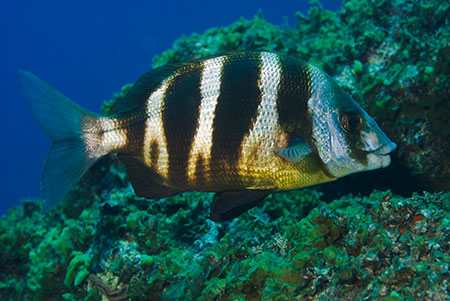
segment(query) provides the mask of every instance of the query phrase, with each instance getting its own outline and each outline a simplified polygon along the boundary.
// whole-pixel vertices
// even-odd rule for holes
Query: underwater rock
[[[222,52],[243,49],[261,49],[280,52],[299,57],[324,69],[366,108],[399,147],[390,168],[350,177],[312,189],[277,193],[247,213],[229,222],[216,223],[208,219],[212,195],[207,193],[188,193],[159,200],[147,200],[135,197],[125,170],[114,157],[105,158],[90,170],[55,209],[45,214],[40,212],[41,200],[25,200],[21,206],[10,209],[7,215],[0,218],[0,297],[12,300],[46,300],[54,298],[69,300],[113,298],[119,300],[202,299],[233,300],[256,299],[371,299],[400,300],[405,298],[443,300],[449,297],[450,233],[450,193],[436,192],[450,188],[449,150],[450,40],[449,23],[450,7],[448,1],[348,0],[339,12],[325,11],[318,5],[311,8],[307,17],[297,13],[298,23],[295,28],[281,28],[266,22],[260,13],[252,20],[241,19],[231,25],[180,38],[173,48],[154,58],[154,66],[193,59]],[[107,114],[115,113],[115,100],[103,104],[102,111]],[[131,85],[127,84],[114,99],[122,99]],[[364,197],[352,197],[349,193],[368,195]],[[434,191],[421,193],[423,188]],[[372,192],[375,187],[385,190]]]

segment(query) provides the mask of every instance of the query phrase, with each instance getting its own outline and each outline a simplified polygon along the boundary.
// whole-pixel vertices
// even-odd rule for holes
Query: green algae
[[[448,189],[450,181],[447,153],[450,128],[448,122],[449,106],[450,35],[448,29],[449,4],[445,1],[351,1],[345,1],[340,12],[326,11],[317,4],[310,9],[307,17],[297,12],[298,24],[293,28],[281,28],[266,22],[260,12],[253,20],[241,19],[227,27],[213,28],[204,33],[181,37],[172,48],[154,58],[154,67],[194,59],[227,51],[256,49],[274,51],[300,57],[326,70],[371,113],[400,147],[394,158],[394,173],[403,185],[407,181],[398,170],[402,167],[417,175],[420,185],[408,191],[407,197],[388,191],[371,193],[366,197],[346,196],[325,198],[326,194],[347,184],[356,189],[353,178],[317,188],[274,194],[259,206],[232,221],[218,224],[208,219],[212,193],[188,193],[159,200],[147,200],[135,197],[125,170],[115,158],[105,158],[90,170],[57,208],[46,214],[40,213],[41,200],[25,200],[22,206],[10,209],[7,216],[0,218],[0,295],[7,299],[32,299],[101,300],[102,294],[89,279],[90,274],[96,275],[110,291],[116,292],[125,287],[126,296],[132,300],[153,299],[219,300],[276,299],[379,299],[384,300],[425,299],[443,300],[449,297],[450,193],[415,193],[421,186],[431,190]],[[131,86],[126,84],[113,100],[103,104],[102,113],[115,114],[115,102],[123,98]],[[380,183],[387,171],[383,170],[378,177],[368,172],[371,183]],[[358,175],[358,181],[366,185],[363,175]]]
[[[90,274],[89,270],[91,262],[91,258],[86,254],[76,251],[72,255],[74,256],[68,265],[64,282],[65,285],[70,288],[73,286],[77,286]]]

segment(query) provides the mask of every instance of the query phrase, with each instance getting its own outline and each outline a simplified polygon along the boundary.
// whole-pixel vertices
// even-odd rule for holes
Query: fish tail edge
[[[48,211],[59,203],[70,189],[96,161],[106,154],[100,150],[102,143],[89,143],[90,150],[83,134],[83,122],[88,116],[90,120],[98,119],[98,115],[91,113],[57,91],[38,77],[30,72],[19,70],[18,74],[22,88],[23,94],[35,120],[40,128],[53,141],[48,153],[41,178],[41,192],[45,201],[43,210]],[[92,146],[96,147],[93,151]]]

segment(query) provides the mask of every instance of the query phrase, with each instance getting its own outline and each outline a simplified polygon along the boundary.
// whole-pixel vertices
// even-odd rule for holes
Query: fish
[[[270,194],[280,191],[292,190],[336,180],[350,174],[387,167],[391,161],[390,154],[397,147],[362,107],[324,71],[298,58],[265,51],[238,51],[160,67],[149,71],[139,78],[123,99],[116,103],[117,113],[109,117],[95,114],[83,108],[30,72],[19,70],[19,78],[25,99],[38,125],[52,142],[41,177],[41,193],[45,200],[44,211],[53,208],[93,164],[106,155],[115,154],[126,167],[133,188],[137,196],[149,199],[159,199],[189,191],[215,192],[209,213],[213,222],[232,219],[256,205]]]

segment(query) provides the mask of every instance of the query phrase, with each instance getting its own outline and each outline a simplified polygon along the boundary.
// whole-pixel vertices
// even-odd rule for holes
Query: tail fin
[[[105,154],[100,149],[102,143],[89,143],[90,150],[87,149],[83,136],[82,122],[89,116],[91,120],[96,120],[96,115],[87,111],[54,89],[32,73],[20,70],[18,71],[19,76],[24,96],[31,111],[37,123],[42,130],[52,141],[52,145],[49,151],[41,179],[41,191],[46,202],[44,206],[44,210],[50,210],[60,201],[69,190],[94,163]],[[96,149],[92,149],[93,144]]]

